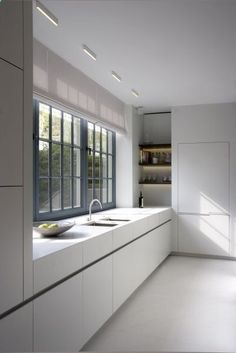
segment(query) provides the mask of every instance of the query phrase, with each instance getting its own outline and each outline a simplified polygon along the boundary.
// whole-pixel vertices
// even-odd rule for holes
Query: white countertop
[[[35,231],[33,234],[33,260],[36,260],[42,257],[47,256],[55,252],[60,251],[66,248],[71,246],[85,241],[92,238],[111,231],[115,228],[120,227],[126,224],[156,213],[160,213],[171,208],[169,207],[154,207],[152,208],[117,208],[109,210],[98,212],[92,215],[92,220],[101,220],[102,217],[108,216],[118,216],[125,219],[126,218],[130,219],[130,222],[114,222],[118,225],[114,227],[106,227],[86,226],[82,224],[87,223],[88,215],[76,217],[71,218],[66,220],[74,221],[76,225],[62,235],[58,237],[50,238],[40,237]]]

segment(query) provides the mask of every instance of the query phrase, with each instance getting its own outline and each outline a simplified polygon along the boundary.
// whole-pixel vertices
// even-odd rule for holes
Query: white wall
[[[228,142],[230,145],[230,180],[229,184],[230,204],[230,255],[236,257],[236,172],[236,160],[235,156],[236,152],[236,103],[224,103],[222,104],[218,104],[191,106],[177,107],[173,108],[172,113],[172,206],[175,212],[177,212],[177,198],[178,176],[177,170],[178,166],[177,153],[178,144],[181,143],[212,142]],[[178,250],[177,221],[177,216],[174,219],[174,250]]]
[[[171,142],[171,113],[153,113],[149,114],[145,114],[144,117],[144,130],[143,135],[144,143],[163,144],[170,144]]]
[[[116,141],[116,207],[132,207],[138,205],[139,187],[138,180],[139,182],[139,169],[138,164],[139,152],[138,145],[142,142],[143,122],[143,116],[137,114],[137,109],[129,105],[126,105],[125,112],[126,129],[127,133],[123,135],[117,134]]]

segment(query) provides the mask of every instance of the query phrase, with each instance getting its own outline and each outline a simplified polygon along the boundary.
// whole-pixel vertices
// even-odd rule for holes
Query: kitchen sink
[[[125,219],[113,218],[107,217],[109,218],[105,218],[101,220],[103,221],[107,221],[122,222],[126,222],[131,221],[129,219]]]
[[[93,221],[85,224],[82,225],[89,226],[93,226],[108,227],[113,227],[118,225],[114,223],[105,223]]]

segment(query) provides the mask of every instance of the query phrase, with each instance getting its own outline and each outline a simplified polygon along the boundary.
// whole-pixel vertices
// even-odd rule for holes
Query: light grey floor
[[[123,351],[188,352],[236,352],[236,262],[231,261],[171,256],[149,278],[130,298],[107,323],[87,344],[82,350],[87,351],[98,351],[102,352]]]

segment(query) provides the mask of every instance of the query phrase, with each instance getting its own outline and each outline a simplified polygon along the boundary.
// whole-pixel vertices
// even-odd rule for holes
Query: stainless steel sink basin
[[[131,221],[129,219],[125,219],[113,218],[107,217],[109,218],[105,218],[101,220],[103,221],[107,221],[122,222],[126,222]]]
[[[87,226],[91,226],[106,227],[113,227],[118,225],[114,223],[107,223],[92,221],[94,222],[87,223],[83,225]]]

